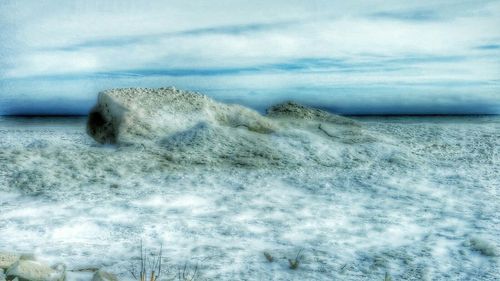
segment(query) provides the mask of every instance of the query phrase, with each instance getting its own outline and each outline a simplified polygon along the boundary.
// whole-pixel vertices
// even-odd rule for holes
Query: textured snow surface
[[[264,134],[252,132],[245,127],[221,126],[210,121],[196,122],[159,140],[154,147],[100,145],[85,133],[85,120],[0,119],[0,251],[32,252],[52,262],[66,262],[69,269],[103,267],[125,279],[130,279],[129,269],[139,255],[140,240],[147,248],[156,249],[161,243],[169,266],[198,265],[204,280],[383,280],[386,271],[396,280],[497,280],[499,275],[500,215],[500,119],[495,117],[423,119],[413,118],[361,119],[356,122],[344,121],[328,122],[307,114],[301,117],[275,117],[279,130]],[[304,259],[297,270],[289,270],[287,258],[293,258],[301,249]],[[276,262],[268,263],[263,251],[273,254]]]
[[[390,138],[366,130],[350,119],[290,102],[271,107],[265,117],[257,112],[239,105],[230,105],[217,102],[201,94],[169,88],[150,89],[146,88],[111,89],[100,93],[97,104],[91,112],[87,126],[87,133],[98,142],[116,144],[123,148],[127,146],[139,147],[154,155],[178,164],[208,164],[212,166],[250,166],[256,168],[275,166],[289,167],[294,166],[356,166],[370,158],[376,158],[381,154],[388,159],[379,159],[383,161],[401,161],[409,164],[408,152],[396,146]],[[352,147],[343,145],[347,142],[357,146]]]

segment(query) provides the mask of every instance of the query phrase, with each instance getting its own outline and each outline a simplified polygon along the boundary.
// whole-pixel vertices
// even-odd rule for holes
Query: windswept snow
[[[499,277],[500,213],[498,189],[500,180],[500,119],[495,117],[372,119],[351,120],[291,104],[272,109],[267,118],[245,108],[249,116],[269,126],[273,131],[255,132],[246,127],[223,124],[206,111],[193,122],[162,117],[167,124],[159,123],[150,128],[155,135],[142,145],[130,144],[130,136],[124,145],[100,145],[86,134],[84,120],[59,122],[16,119],[1,119],[0,127],[0,250],[30,252],[54,262],[65,261],[70,269],[103,267],[125,279],[130,279],[129,268],[137,259],[141,239],[147,248],[155,250],[163,244],[166,262],[171,267],[197,264],[204,279],[213,280],[383,280],[386,271],[395,280],[495,280]],[[287,258],[294,258],[300,249],[304,259],[297,270],[289,270]],[[263,252],[269,252],[276,260],[272,263],[267,262]]]

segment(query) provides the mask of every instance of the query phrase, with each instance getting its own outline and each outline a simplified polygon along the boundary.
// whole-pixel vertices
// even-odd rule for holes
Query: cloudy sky
[[[347,114],[486,113],[500,113],[500,1],[335,1],[331,0],[215,1],[110,1],[0,0],[0,114],[34,113],[86,113],[95,100],[97,92],[107,88],[124,87],[151,87],[172,86],[200,91],[220,100],[243,103],[261,110],[271,103],[292,99]]]

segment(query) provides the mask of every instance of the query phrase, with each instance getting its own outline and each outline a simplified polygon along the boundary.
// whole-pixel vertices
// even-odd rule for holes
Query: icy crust
[[[170,162],[178,164],[187,164],[231,165],[259,167],[274,166],[302,166],[313,165],[332,166],[364,163],[375,156],[375,151],[390,151],[390,158],[404,158],[407,153],[400,149],[388,138],[365,130],[355,121],[317,109],[306,107],[290,101],[270,108],[266,117],[252,110],[238,105],[230,105],[217,102],[201,94],[169,88],[152,89],[130,88],[109,90],[99,94],[98,102],[89,116],[87,127],[87,133],[100,143],[111,143],[123,146],[138,146],[142,149],[161,155]],[[360,144],[354,148],[344,144]]]

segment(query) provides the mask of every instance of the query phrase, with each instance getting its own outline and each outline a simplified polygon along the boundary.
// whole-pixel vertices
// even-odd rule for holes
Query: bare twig
[[[293,270],[295,270],[299,267],[301,258],[300,253],[301,255],[302,250],[303,249],[299,250],[295,259],[288,259],[289,263],[289,268]]]
[[[142,239],[140,245],[140,267],[139,276],[137,275],[134,267],[129,271],[135,279],[141,281],[158,281],[162,273],[162,259],[163,249],[162,244],[158,253],[152,257],[148,257],[146,250],[144,249]]]

